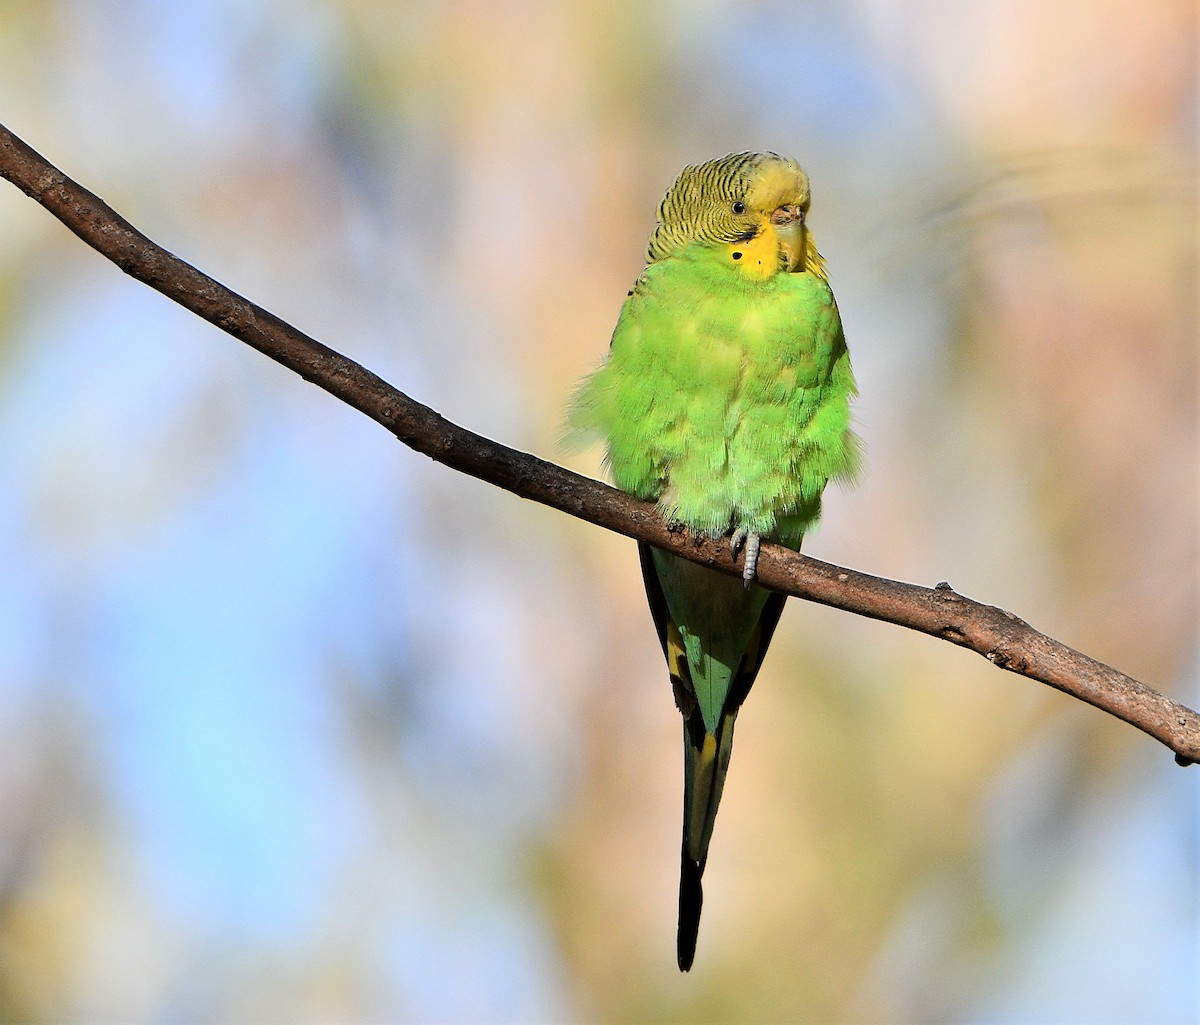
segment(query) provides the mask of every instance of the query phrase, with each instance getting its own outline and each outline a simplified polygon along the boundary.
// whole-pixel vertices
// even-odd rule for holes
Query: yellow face
[[[727,245],[728,258],[750,279],[761,280],[780,272],[796,272],[805,270],[807,244],[805,218],[810,200],[808,179],[795,161],[776,158],[762,164],[744,199],[731,204],[731,212],[737,215],[740,208],[747,225],[743,232],[744,237]]]

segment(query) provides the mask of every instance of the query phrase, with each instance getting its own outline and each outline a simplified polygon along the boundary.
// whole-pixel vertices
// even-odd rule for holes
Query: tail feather
[[[689,971],[694,959],[703,896],[701,883],[713,828],[729,765],[736,716],[755,679],[782,610],[786,596],[774,592],[766,597],[759,618],[738,661],[714,732],[708,731],[694,688],[691,671],[680,632],[668,606],[649,545],[638,544],[649,605],[668,666],[677,705],[684,719],[685,783],[677,943],[678,966],[681,971]]]
[[[684,729],[685,784],[677,943],[678,963],[681,971],[689,971],[694,957],[702,903],[702,879],[716,816],[728,769],[736,709],[722,717],[717,736],[703,732],[699,710],[695,711]]]
[[[701,881],[703,867],[690,857],[686,837],[682,844],[679,895],[679,912],[677,936],[677,956],[679,971],[688,972],[694,961],[703,896]]]

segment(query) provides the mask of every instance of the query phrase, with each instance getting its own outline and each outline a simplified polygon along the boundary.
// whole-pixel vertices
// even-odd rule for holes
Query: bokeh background
[[[374,424],[126,277],[5,183],[0,214],[0,1019],[25,1022],[1195,1022],[1200,1016],[1200,774],[1127,725],[946,644],[794,600],[745,713],[706,877],[706,907],[695,970],[680,977],[673,952],[681,784],[680,725],[643,599],[633,543],[499,492],[408,452]],[[861,487],[831,494],[810,554],[886,576],[952,584],[1193,705],[1197,704],[1196,34],[1189,0],[1041,0],[665,3],[5,0],[0,11],[0,120],[165,246],[469,428],[553,459],[571,385],[601,357],[663,191],[682,164],[745,148],[797,155],[815,181],[811,225],[831,266],[862,391],[856,414],[869,459]],[[597,474],[595,450],[569,464]]]

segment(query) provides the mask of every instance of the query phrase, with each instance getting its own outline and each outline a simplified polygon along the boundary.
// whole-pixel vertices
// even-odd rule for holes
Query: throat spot
[[[753,280],[764,280],[774,275],[780,268],[779,237],[769,222],[756,229],[753,237],[747,240],[739,239],[730,244],[726,252],[732,263],[736,264],[740,273],[747,278]]]

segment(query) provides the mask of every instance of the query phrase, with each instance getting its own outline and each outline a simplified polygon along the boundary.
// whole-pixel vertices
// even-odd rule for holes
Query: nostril
[[[771,217],[772,223],[776,225],[784,225],[789,224],[802,218],[803,213],[799,206],[789,204],[785,204],[777,208],[773,213]]]

